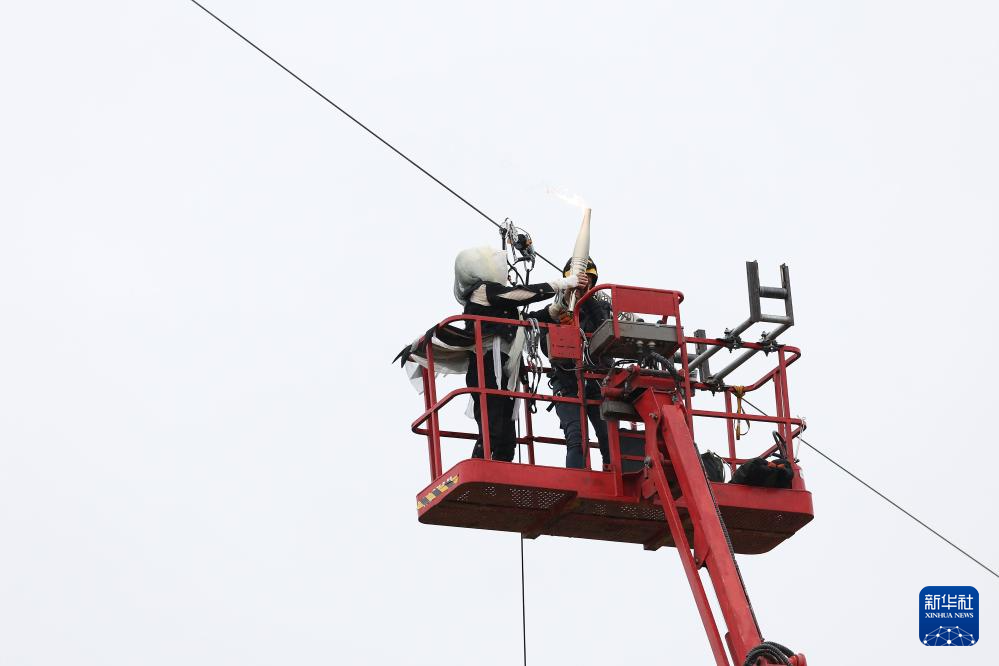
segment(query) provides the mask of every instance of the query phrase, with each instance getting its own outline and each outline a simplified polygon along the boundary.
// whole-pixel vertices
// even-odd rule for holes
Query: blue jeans
[[[566,468],[585,468],[585,459],[582,447],[580,406],[577,404],[558,402],[555,407],[566,442],[567,451],[566,456]],[[590,431],[596,435],[604,465],[610,464],[607,423],[600,418],[599,405],[587,405],[586,411],[591,427]]]

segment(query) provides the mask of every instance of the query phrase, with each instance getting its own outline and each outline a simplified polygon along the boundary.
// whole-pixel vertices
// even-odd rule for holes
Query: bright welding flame
[[[585,211],[589,207],[585,201],[580,195],[568,192],[566,189],[562,188],[548,187],[546,189],[546,193],[557,198],[570,205]]]

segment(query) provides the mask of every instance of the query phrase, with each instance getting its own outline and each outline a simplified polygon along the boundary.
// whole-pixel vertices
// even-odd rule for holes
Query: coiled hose
[[[655,351],[651,351],[646,354],[647,365],[651,365],[651,362],[654,361],[667,371],[677,384],[681,383],[681,379],[676,369],[672,360]]]
[[[789,657],[794,656],[794,652],[788,648],[778,643],[770,641],[765,641],[753,648],[747,653],[744,666],[755,666],[756,662],[759,658],[763,657],[782,665],[789,666],[790,662]]]

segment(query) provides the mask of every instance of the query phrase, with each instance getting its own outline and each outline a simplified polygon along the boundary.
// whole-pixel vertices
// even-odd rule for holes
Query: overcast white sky
[[[454,309],[450,268],[457,249],[494,241],[493,228],[186,1],[21,3],[6,9],[0,28],[2,76],[0,192],[0,665],[517,664],[521,647],[517,536],[418,525],[413,496],[429,481],[424,441],[408,432],[423,403],[389,360],[402,344]],[[810,419],[809,439],[989,564],[997,568],[995,449],[996,220],[999,213],[999,11],[991,2],[643,3],[614,8],[594,2],[342,3],[214,0],[208,5],[496,218],[513,217],[558,262],[570,251],[579,213],[544,194],[548,185],[577,191],[593,205],[593,251],[605,280],[685,291],[685,323],[717,334],[745,317],[744,260],[760,259],[765,283],[776,283],[778,263],[790,264],[798,324],[785,338],[806,352],[791,374],[792,410]],[[998,581],[805,449],[801,456],[816,508],[816,520],[774,553],[740,560],[765,635],[805,652],[812,663],[995,664],[999,656]],[[543,538],[525,545],[529,652],[531,664],[709,663],[709,651],[675,551]],[[982,595],[981,644],[941,654],[918,643],[917,594],[925,585],[974,585]]]

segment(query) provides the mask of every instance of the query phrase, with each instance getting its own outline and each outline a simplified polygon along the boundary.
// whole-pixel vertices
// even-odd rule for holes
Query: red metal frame
[[[619,335],[618,313],[626,311],[658,316],[665,325],[675,326],[680,352],[679,381],[634,367],[615,370],[605,383],[604,393],[618,395],[628,390],[644,430],[644,472],[624,473],[618,423],[609,423],[610,470],[589,472],[589,451],[597,445],[587,439],[586,405],[600,401],[485,388],[482,323],[492,321],[524,326],[528,323],[458,314],[441,322],[473,321],[479,386],[457,388],[438,399],[432,345],[428,345],[427,367],[424,371],[424,412],[412,423],[412,431],[427,438],[432,483],[418,495],[418,514],[422,522],[518,531],[528,538],[550,534],[642,542],[651,550],[663,545],[676,545],[717,665],[730,665],[725,645],[736,666],[742,666],[746,654],[763,640],[730,545],[738,542],[739,525],[729,539],[725,512],[755,512],[761,516],[797,516],[801,519],[758,549],[740,552],[764,552],[811,519],[811,500],[791,451],[782,451],[796,471],[790,491],[711,483],[706,479],[694,439],[694,417],[724,419],[727,425],[728,455],[724,459],[732,470],[747,459],[737,457],[733,423],[737,420],[773,423],[789,450],[804,424],[791,416],[786,369],[802,356],[796,347],[778,346],[776,367],[742,389],[749,394],[772,382],[775,394],[776,415],[766,416],[732,412],[732,387],[714,387],[691,379],[686,345],[729,346],[724,339],[684,337],[680,316],[681,292],[614,285],[599,285],[578,300],[575,311],[598,291],[610,290],[615,336]],[[488,428],[482,428],[485,459],[464,461],[443,473],[441,458],[441,439],[476,439],[477,432],[441,431],[439,411],[458,396],[467,393],[508,396],[543,402],[566,402],[580,405],[587,470],[568,470],[535,464],[535,443],[564,444],[563,438],[536,435],[531,410],[525,410],[525,431],[517,443],[528,448],[527,464],[492,462]],[[661,535],[644,541],[649,532],[601,533],[598,515],[585,512],[585,503],[603,506],[596,514],[650,507],[667,524]],[[494,498],[509,490],[508,506],[458,505],[450,495],[483,492]],[[727,630],[723,644],[699,571],[707,569]],[[725,411],[693,408],[695,391],[724,391]],[[604,376],[579,371],[579,396],[584,396],[583,381]],[[488,402],[480,398],[481,422],[488,423]],[[803,654],[790,658],[794,666],[806,666]],[[765,457],[779,449],[775,444],[758,456]],[[742,343],[743,348],[764,349],[756,343]],[[564,334],[558,338],[563,346],[570,337]]]

